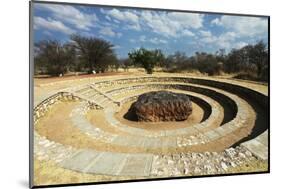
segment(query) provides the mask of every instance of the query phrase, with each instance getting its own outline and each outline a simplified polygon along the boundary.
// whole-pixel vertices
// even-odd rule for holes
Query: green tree
[[[224,63],[226,60],[226,50],[224,49],[219,49],[216,53],[216,58],[218,62],[220,62]]]
[[[113,69],[115,69],[113,70],[118,71],[119,65],[120,67],[117,57],[114,55],[116,54],[110,54],[108,55],[101,60],[101,64],[99,65],[101,73],[102,72],[103,72],[107,71],[110,66],[111,70]]]
[[[188,58],[184,52],[177,51],[173,54],[168,56],[167,57],[164,62],[164,66],[167,71],[176,72],[185,71],[183,70],[188,70],[192,69],[192,63],[190,59]]]
[[[120,59],[119,62],[120,66],[126,71],[130,70],[129,69],[129,66],[130,68],[133,64],[131,60],[132,59],[126,58],[122,59]]]
[[[227,72],[241,72],[245,74],[250,74],[257,79],[267,80],[268,74],[268,50],[266,44],[262,41],[260,41],[254,45],[247,45],[239,49],[233,49],[227,56],[226,61],[225,68]]]
[[[164,57],[163,53],[159,50],[158,49],[154,50],[148,50],[144,48],[140,48],[140,49],[132,51],[133,52],[128,53],[129,57],[132,61],[133,63],[137,65],[141,65],[146,71],[148,74],[152,74],[154,69],[155,65],[161,65],[161,63],[164,59]]]
[[[260,76],[262,75],[263,71],[263,69],[267,69],[268,65],[268,53],[266,45],[263,41],[259,41],[258,43],[250,47],[248,51],[249,62],[257,67],[257,75]]]
[[[69,44],[65,44],[63,46],[59,41],[53,40],[44,40],[35,44],[36,49],[35,62],[35,67],[41,67],[41,70],[46,70],[47,74],[54,75],[52,76],[57,76],[61,74],[65,74],[70,66],[74,63],[75,59],[75,51]]]
[[[199,71],[203,73],[207,73],[209,75],[215,75],[220,74],[221,69],[221,65],[218,64],[218,61],[215,55],[206,53],[207,52],[196,52],[195,60],[197,65],[196,66]]]
[[[89,37],[84,37],[76,34],[71,36],[72,41],[74,46],[78,51],[81,62],[84,62],[85,66],[88,71],[88,73],[92,73],[93,70],[96,70],[98,72],[103,72],[107,70],[110,62],[108,62],[108,60],[112,61],[117,59],[116,58],[113,49],[113,45],[109,42],[105,40],[97,38]]]

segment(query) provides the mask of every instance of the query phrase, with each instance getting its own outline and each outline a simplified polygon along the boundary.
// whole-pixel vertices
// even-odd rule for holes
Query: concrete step
[[[266,131],[257,137],[249,141],[243,143],[240,145],[246,148],[250,151],[255,155],[261,159],[264,160],[268,160],[268,150],[269,152],[268,145],[268,130],[266,130]]]
[[[88,150],[84,149],[82,150],[78,150],[74,155],[60,163],[59,162],[59,166],[68,169],[84,173],[108,175],[131,176],[148,176],[150,175],[153,157],[153,155],[149,154],[131,154],[123,153],[103,152],[99,152],[92,150]]]

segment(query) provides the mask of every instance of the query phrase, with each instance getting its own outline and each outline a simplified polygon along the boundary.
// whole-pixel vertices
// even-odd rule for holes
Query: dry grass
[[[263,172],[268,171],[268,162],[266,161],[256,159],[244,163],[236,167],[229,168],[227,171],[227,173],[239,173],[256,172]]]
[[[36,186],[45,185],[66,184],[78,183],[97,182],[107,181],[122,180],[127,180],[136,179],[136,177],[122,176],[111,176],[105,175],[91,174],[87,174],[74,171],[61,168],[51,161],[40,161],[35,159],[34,164],[34,183]]]

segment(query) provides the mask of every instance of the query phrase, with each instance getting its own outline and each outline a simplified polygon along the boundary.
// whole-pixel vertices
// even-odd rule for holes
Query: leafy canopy
[[[128,53],[129,58],[131,59],[133,63],[137,65],[141,65],[146,71],[148,74],[152,74],[153,70],[155,65],[159,65],[164,60],[164,56],[161,50],[155,49],[157,50],[148,50],[144,48],[141,48],[137,50],[133,50],[132,52]]]

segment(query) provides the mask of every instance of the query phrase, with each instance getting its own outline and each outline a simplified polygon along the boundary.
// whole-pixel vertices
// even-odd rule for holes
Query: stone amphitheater
[[[146,179],[154,178],[223,174],[230,173],[239,173],[245,171],[240,167],[251,165],[251,162],[260,162],[264,165],[268,164],[268,86],[264,84],[224,78],[186,76],[178,74],[163,74],[144,75],[143,74],[96,77],[59,81],[34,85],[34,158],[35,162],[34,169],[35,184],[39,185],[50,184],[63,184],[63,182],[94,182],[114,180]],[[130,105],[140,95],[147,92],[161,90],[172,91],[189,95],[193,105],[194,111],[189,121],[164,123],[142,123],[126,119],[124,115]],[[258,166],[247,171],[254,172],[267,172],[267,166]],[[70,180],[59,180],[64,175],[70,177]]]

